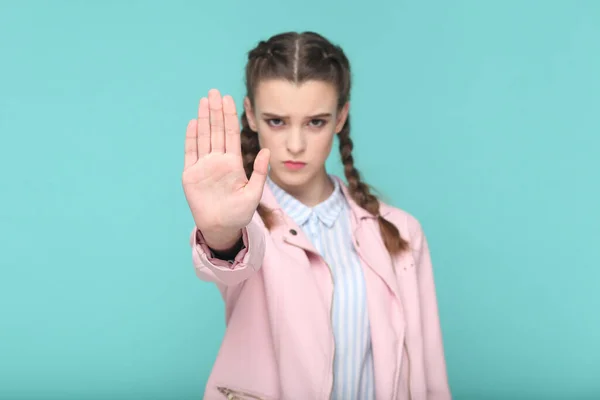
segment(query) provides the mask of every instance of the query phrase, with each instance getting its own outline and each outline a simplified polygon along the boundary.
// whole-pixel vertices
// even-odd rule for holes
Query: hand
[[[270,154],[267,149],[262,149],[256,157],[253,174],[248,181],[243,165],[241,150],[239,121],[234,101],[231,96],[221,97],[219,91],[213,89],[208,92],[208,98],[202,98],[199,103],[198,118],[190,121],[187,128],[185,144],[185,162],[182,179],[185,195],[197,228],[202,232],[212,233],[216,235],[237,232],[249,224],[259,204],[266,181]]]

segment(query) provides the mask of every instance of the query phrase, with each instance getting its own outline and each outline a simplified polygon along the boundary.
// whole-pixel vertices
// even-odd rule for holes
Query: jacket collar
[[[394,264],[381,238],[377,217],[361,207],[353,200],[345,183],[338,176],[333,176],[340,188],[350,207],[351,215],[352,234],[354,239],[354,245],[361,259],[383,279],[393,293],[399,298],[399,291]],[[311,242],[303,233],[297,223],[288,216],[279,204],[269,185],[265,185],[262,198],[262,204],[274,212],[279,220],[278,226],[272,228],[272,232],[288,243],[317,253]],[[383,216],[388,215],[384,211]]]

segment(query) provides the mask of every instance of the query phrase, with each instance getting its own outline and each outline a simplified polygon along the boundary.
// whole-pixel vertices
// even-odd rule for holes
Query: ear
[[[346,103],[341,109],[337,117],[336,125],[335,130],[335,134],[339,134],[343,127],[348,117],[349,111],[349,106],[350,106],[349,102],[346,102]]]
[[[244,100],[244,107],[250,128],[255,132],[258,132],[256,120],[252,107],[251,103],[248,97],[246,96]]]

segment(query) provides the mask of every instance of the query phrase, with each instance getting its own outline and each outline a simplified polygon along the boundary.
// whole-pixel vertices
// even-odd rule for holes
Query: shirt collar
[[[339,216],[345,204],[345,197],[337,179],[329,177],[334,184],[334,191],[326,200],[311,208],[303,204],[276,184],[268,176],[267,183],[277,202],[285,213],[299,226],[303,226],[308,220],[313,212],[323,224],[330,228]]]

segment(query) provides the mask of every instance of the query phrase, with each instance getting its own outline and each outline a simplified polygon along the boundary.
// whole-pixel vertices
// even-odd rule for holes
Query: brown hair
[[[337,89],[339,110],[350,100],[351,72],[348,59],[341,48],[333,44],[321,35],[311,32],[289,32],[276,35],[265,41],[261,41],[248,55],[245,76],[247,95],[252,105],[254,104],[254,92],[259,82],[264,79],[283,79],[296,83],[314,80],[332,83]],[[341,158],[350,193],[354,201],[361,207],[377,218],[384,243],[390,254],[396,254],[408,249],[408,242],[402,238],[396,226],[380,215],[380,202],[370,191],[368,185],[361,181],[360,175],[354,164],[352,153],[353,143],[350,137],[350,116],[338,135]],[[242,115],[241,141],[244,166],[247,176],[251,176],[255,159],[260,149],[257,132],[251,131],[245,111]],[[257,210],[269,230],[275,222],[273,214],[261,203]]]

